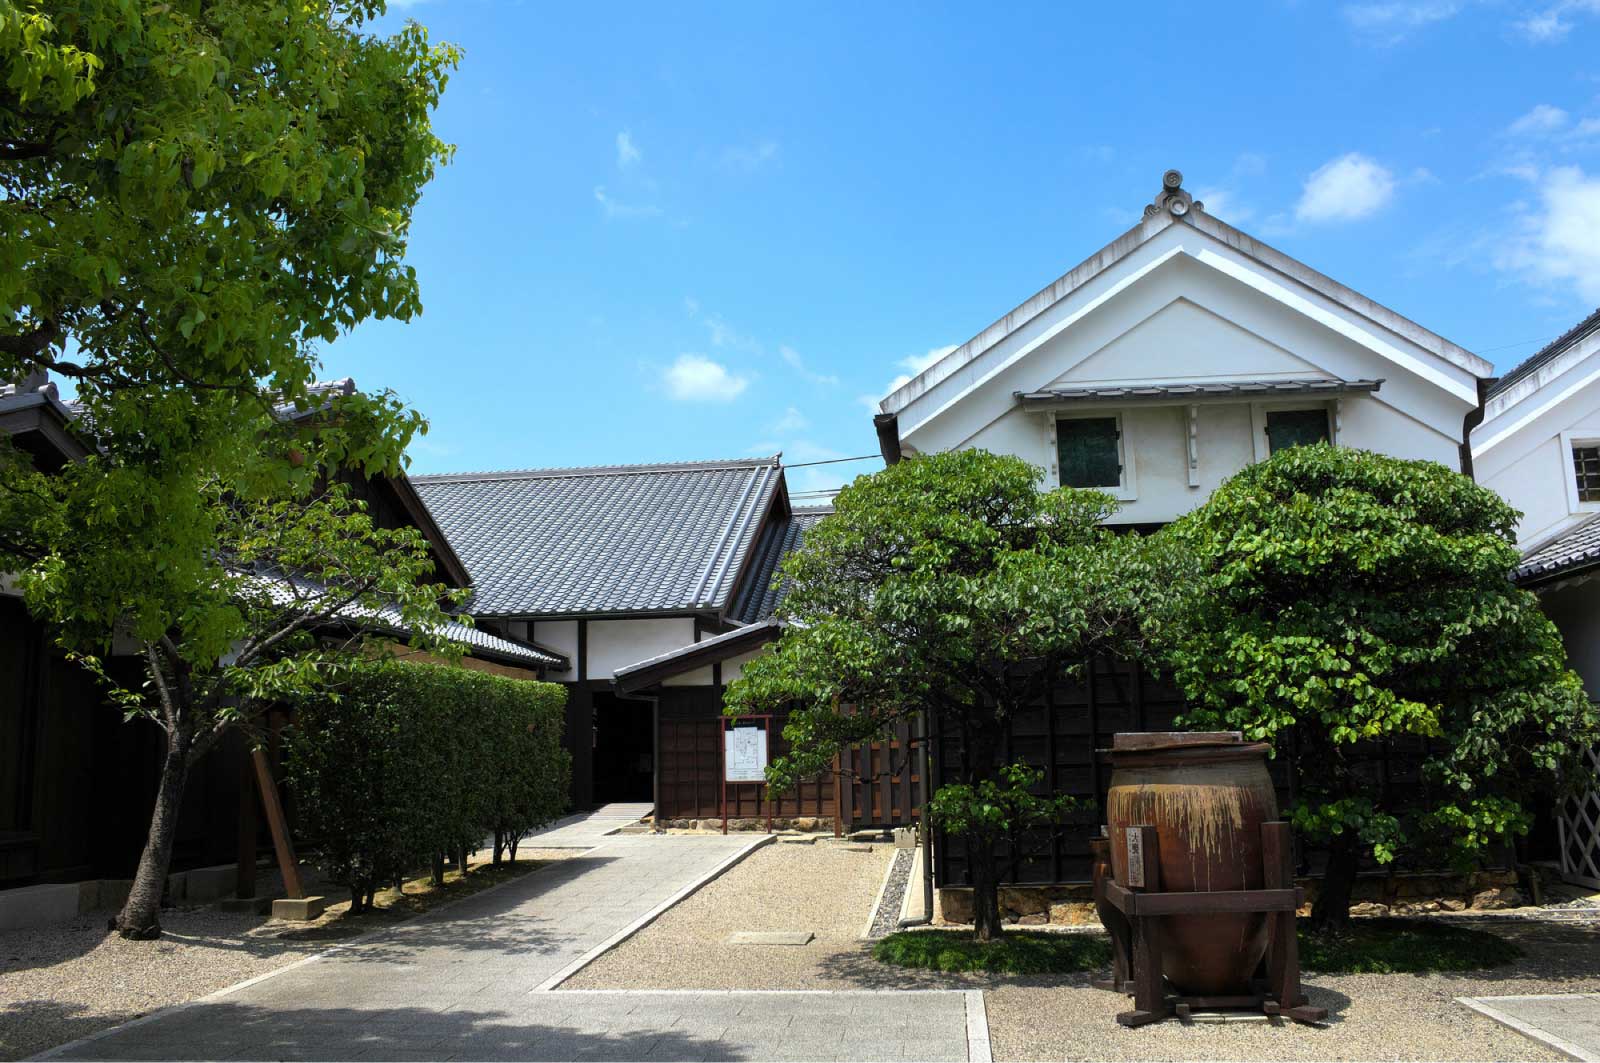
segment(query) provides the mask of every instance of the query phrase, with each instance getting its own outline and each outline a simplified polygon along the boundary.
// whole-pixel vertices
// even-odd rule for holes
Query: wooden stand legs
[[[1301,988],[1295,916],[1304,893],[1293,885],[1290,831],[1286,822],[1262,823],[1263,889],[1251,890],[1177,893],[1161,891],[1157,832],[1153,826],[1126,827],[1127,867],[1121,882],[1098,873],[1101,850],[1096,848],[1096,901],[1113,942],[1115,961],[1112,980],[1096,983],[1102,987],[1132,994],[1134,1007],[1115,1016],[1120,1024],[1134,1028],[1174,1016],[1187,1019],[1192,1008],[1255,1008],[1270,1016],[1282,1015],[1303,1023],[1325,1020],[1327,1010],[1310,1006]],[[1169,992],[1163,976],[1164,918],[1223,913],[1264,913],[1268,919],[1269,945],[1263,964],[1265,979],[1256,979],[1245,994],[1221,997],[1195,997]],[[1125,941],[1129,967],[1122,966]]]

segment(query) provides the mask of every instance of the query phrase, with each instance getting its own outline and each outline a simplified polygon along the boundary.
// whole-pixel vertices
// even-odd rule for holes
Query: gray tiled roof
[[[474,597],[468,611],[486,617],[569,616],[725,609],[764,517],[784,482],[778,456],[747,460],[450,474],[412,477],[415,488],[473,577]]]
[[[1600,329],[1600,308],[1506,373],[1488,389],[1487,397],[1492,397],[1536,371],[1542,366],[1555,359],[1585,337]]]
[[[742,623],[754,623],[772,617],[787,592],[786,581],[774,589],[773,584],[779,563],[802,544],[806,533],[833,510],[831,506],[795,508],[789,517],[769,523],[757,545],[737,601],[730,615]]]
[[[1514,572],[1514,579],[1520,583],[1540,581],[1600,563],[1600,515],[1596,515],[1558,536],[1524,557]]]
[[[543,646],[505,637],[455,620],[447,620],[439,633],[448,641],[465,645],[470,656],[500,660],[528,666],[544,666],[560,671],[571,666],[566,657]],[[255,578],[275,603],[287,605],[300,600],[310,612],[326,609],[328,589],[317,581],[302,576],[276,577],[262,575]],[[377,608],[353,604],[342,607],[331,614],[335,620],[369,631],[384,631],[404,639],[414,632],[406,624],[398,607],[387,604]]]

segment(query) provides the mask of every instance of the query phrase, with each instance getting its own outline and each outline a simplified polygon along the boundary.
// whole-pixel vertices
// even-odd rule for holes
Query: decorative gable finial
[[[1150,218],[1165,212],[1177,217],[1185,216],[1191,209],[1203,211],[1203,203],[1195,200],[1182,186],[1182,173],[1175,169],[1169,169],[1163,174],[1162,187],[1153,201],[1144,208],[1145,217]]]

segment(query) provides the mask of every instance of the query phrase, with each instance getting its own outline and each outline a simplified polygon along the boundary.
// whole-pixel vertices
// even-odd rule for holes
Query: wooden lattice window
[[[1289,447],[1329,441],[1330,437],[1328,413],[1324,408],[1312,409],[1267,411],[1265,429],[1269,443],[1269,452],[1275,452]]]
[[[1582,502],[1600,502],[1600,443],[1573,444],[1572,451],[1578,498]]]
[[[1057,440],[1061,486],[1084,488],[1120,487],[1122,482],[1122,464],[1119,422],[1117,417],[1060,419],[1057,423]]]

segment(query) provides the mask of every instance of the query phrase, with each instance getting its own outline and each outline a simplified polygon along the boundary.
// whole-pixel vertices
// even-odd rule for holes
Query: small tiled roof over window
[[[434,518],[465,563],[473,579],[474,597],[467,610],[479,617],[552,617],[726,610],[767,513],[783,490],[783,473],[778,456],[759,459],[413,476],[412,481]]]
[[[1516,582],[1524,584],[1546,580],[1600,564],[1600,516],[1594,516],[1555,538],[1524,557],[1514,572]]]
[[[795,507],[788,518],[771,522],[761,536],[731,616],[742,623],[754,623],[772,617],[787,591],[786,581],[775,588],[773,582],[782,559],[801,546],[807,532],[826,516],[833,512],[832,507]]]

